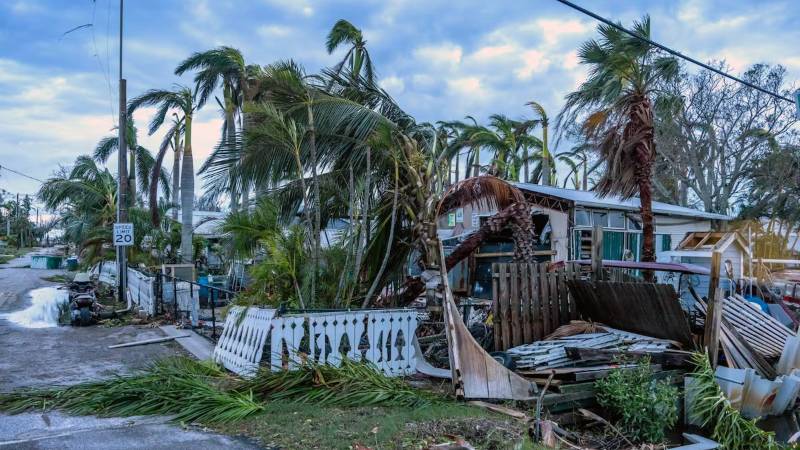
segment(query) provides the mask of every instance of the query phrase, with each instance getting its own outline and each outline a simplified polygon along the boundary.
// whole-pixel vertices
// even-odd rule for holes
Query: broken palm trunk
[[[446,338],[448,342],[450,365],[455,393],[458,398],[477,399],[482,398],[520,400],[532,400],[537,390],[536,385],[508,369],[486,353],[470,334],[459,314],[447,281],[446,272],[443,266],[437,280],[432,279],[427,283],[429,287],[437,284],[438,288],[428,292],[438,297],[442,302]],[[438,254],[441,262],[445,261],[443,250],[438,242]]]

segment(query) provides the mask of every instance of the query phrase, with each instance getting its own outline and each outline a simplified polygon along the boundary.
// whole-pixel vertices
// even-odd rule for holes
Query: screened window
[[[628,225],[628,229],[631,230],[640,230],[642,229],[641,222],[629,216],[627,219]]]
[[[609,222],[609,228],[625,228],[625,217],[623,213],[618,211],[611,211],[608,216]]]
[[[588,211],[584,210],[575,210],[575,226],[591,226],[591,218]]]
[[[594,226],[608,227],[608,213],[605,211],[593,211],[592,216]]]

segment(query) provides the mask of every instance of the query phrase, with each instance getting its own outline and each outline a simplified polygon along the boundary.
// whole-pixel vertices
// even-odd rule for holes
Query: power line
[[[725,77],[769,95],[777,99],[783,100],[794,104],[795,100],[773,92],[737,77],[729,74],[665,46],[633,32],[609,20],[575,4],[567,0],[556,0],[561,3],[587,15],[599,21],[615,28],[633,37],[643,41],[664,51],[678,57]]]
[[[4,170],[3,169],[16,174],[30,179],[41,183],[45,183],[46,182],[42,180],[28,175],[12,169],[6,166],[4,166],[0,165],[0,170]]]

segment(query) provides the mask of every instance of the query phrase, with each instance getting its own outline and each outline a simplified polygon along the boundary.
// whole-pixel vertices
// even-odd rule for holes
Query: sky
[[[176,77],[173,72],[176,65],[192,53],[227,44],[240,49],[249,63],[265,64],[292,58],[312,73],[340,61],[343,51],[328,55],[323,44],[330,27],[341,17],[361,28],[382,86],[418,121],[455,120],[470,115],[484,123],[492,112],[520,118],[532,115],[525,102],[538,100],[554,118],[563,105],[563,97],[585,79],[586,71],[578,62],[576,51],[580,44],[595,35],[596,21],[553,0],[503,1],[374,0],[358,1],[266,0],[130,0],[126,1],[123,68],[129,99],[151,88],[169,88],[176,83],[190,85],[192,76]],[[91,154],[99,139],[112,133],[117,118],[118,36],[119,0],[0,0],[0,165],[44,180],[62,165],[69,165],[78,155]],[[701,60],[725,60],[736,73],[753,63],[784,64],[790,83],[800,79],[800,10],[792,0],[673,0],[663,1],[573,0],[601,15],[628,24],[645,14],[651,15],[653,39]],[[193,136],[196,168],[208,156],[218,139],[222,121],[213,101],[196,115]],[[0,188],[13,193],[36,193],[40,183],[0,169]],[[162,134],[145,135],[152,109],[143,108],[136,113],[140,144],[155,152]],[[114,157],[107,164],[115,172]]]

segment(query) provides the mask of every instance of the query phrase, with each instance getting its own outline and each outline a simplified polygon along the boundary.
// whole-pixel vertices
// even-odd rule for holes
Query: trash
[[[740,411],[743,416],[749,418],[759,418],[769,415],[782,415],[789,406],[793,405],[800,391],[800,377],[792,375],[778,377],[773,381],[762,378],[756,374],[753,369],[737,369],[725,367],[718,367],[715,372],[715,379],[733,408]]]

